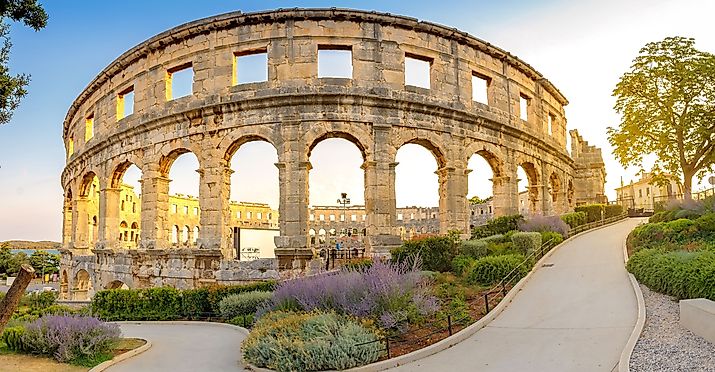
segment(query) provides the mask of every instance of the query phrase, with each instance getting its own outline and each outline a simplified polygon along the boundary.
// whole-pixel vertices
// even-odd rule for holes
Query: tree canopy
[[[0,48],[0,125],[9,122],[13,112],[19,104],[21,99],[27,94],[26,87],[29,84],[30,76],[25,74],[11,75],[8,66],[10,50],[12,45],[9,38],[9,31],[10,25],[5,22],[6,18],[17,22],[21,22],[37,31],[45,27],[48,19],[48,17],[42,6],[35,0],[0,0],[0,39],[2,39],[2,45]]]
[[[661,41],[648,43],[640,51],[629,71],[624,73],[612,94],[617,98],[614,109],[623,116],[618,128],[608,128],[608,140],[615,149],[614,154],[622,165],[643,167],[644,156],[654,154],[658,157],[652,170],[656,180],[663,180],[667,173],[683,178],[685,198],[690,198],[692,189],[692,177],[702,178],[715,165],[715,55],[695,49],[695,39],[680,37],[668,37]]]

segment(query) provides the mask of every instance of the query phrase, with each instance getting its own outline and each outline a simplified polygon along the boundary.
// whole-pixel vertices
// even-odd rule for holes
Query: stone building
[[[667,182],[659,184],[654,182],[652,173],[644,173],[638,181],[632,181],[626,185],[621,184],[621,186],[615,189],[617,195],[616,202],[628,209],[642,209],[646,212],[653,212],[657,203],[667,203],[668,201],[682,198],[683,190],[682,184],[676,177],[666,176]]]
[[[98,287],[108,286],[113,267],[127,266],[134,284],[160,283],[165,272],[180,276],[185,284],[233,281],[220,268],[233,267],[236,254],[230,195],[231,158],[244,143],[263,140],[277,149],[279,178],[278,235],[274,239],[280,268],[303,267],[315,255],[310,243],[309,175],[311,150],[327,138],[343,138],[353,143],[363,156],[365,213],[364,242],[369,254],[384,255],[401,242],[395,200],[395,156],[404,144],[418,144],[430,151],[438,162],[439,204],[434,220],[441,234],[456,229],[468,237],[472,214],[467,200],[468,160],[474,154],[484,157],[493,170],[493,215],[498,216],[518,212],[517,166],[527,173],[529,212],[549,214],[568,212],[578,203],[602,197],[604,172],[600,151],[573,134],[572,157],[566,150],[565,96],[532,66],[506,51],[452,28],[397,15],[341,9],[284,9],[250,14],[235,12],[193,21],[159,34],[124,53],[97,75],[72,103],[63,123],[62,137],[67,151],[67,163],[60,180],[64,191],[63,260],[69,287],[73,287],[80,262],[94,262],[94,270],[87,266]],[[190,151],[199,161],[198,225],[173,224],[168,175],[175,158]],[[121,186],[124,173],[132,164],[142,170],[138,249],[131,261],[121,249]],[[340,76],[326,74],[318,67],[340,52],[348,62]],[[247,57],[266,66],[261,74],[247,79],[244,68]],[[99,191],[97,215],[88,214],[89,196]],[[174,247],[175,236],[191,236],[189,249]],[[180,75],[193,83],[182,93],[176,83]],[[160,265],[179,265],[162,271]],[[155,269],[143,271],[152,261]],[[99,187],[90,190],[95,178]],[[177,202],[177,211],[187,205]]]

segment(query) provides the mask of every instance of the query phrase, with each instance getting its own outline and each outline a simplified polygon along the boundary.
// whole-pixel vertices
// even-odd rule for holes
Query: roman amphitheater
[[[167,285],[183,288],[277,278],[286,273],[317,268],[315,247],[324,240],[316,239],[318,208],[309,208],[310,153],[319,142],[333,137],[349,140],[360,150],[363,160],[365,205],[360,213],[348,212],[367,254],[383,256],[404,239],[404,214],[426,216],[435,232],[460,231],[467,236],[473,221],[467,196],[468,159],[477,153],[493,168],[493,197],[489,213],[496,216],[519,212],[517,167],[523,168],[528,178],[527,207],[529,213],[558,214],[603,197],[605,172],[600,149],[588,145],[575,131],[567,132],[564,107],[569,102],[557,88],[527,63],[501,49],[458,30],[402,16],[342,9],[290,9],[248,14],[234,12],[181,25],[156,36],[127,51],[97,75],[72,104],[62,125],[68,160],[61,179],[65,195],[61,273],[63,299],[86,299],[97,289]],[[251,185],[230,185],[230,159],[241,146],[252,141],[266,141],[277,150],[280,200],[277,212],[262,204],[230,202],[230,188]],[[396,153],[405,144],[418,144],[430,151],[438,162],[439,206],[429,210],[397,211],[395,191]],[[200,181],[198,198],[169,194],[169,172],[176,157],[191,152],[198,158]],[[239,228],[274,229],[274,259],[244,260],[236,248]],[[347,75],[321,75],[319,65],[335,53],[348,57]],[[247,81],[242,69],[247,58],[264,62],[264,77]],[[131,164],[141,169],[141,190],[128,190],[121,180]],[[189,75],[192,81],[189,93],[179,98],[175,91],[177,77]],[[567,135],[571,136],[571,152],[567,152]]]

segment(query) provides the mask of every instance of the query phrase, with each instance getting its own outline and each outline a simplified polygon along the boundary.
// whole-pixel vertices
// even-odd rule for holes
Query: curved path
[[[490,324],[464,341],[446,350],[397,368],[401,371],[611,371],[616,369],[622,351],[634,327],[637,317],[637,304],[635,294],[624,266],[622,245],[627,235],[640,221],[636,219],[628,219],[622,222],[579,236],[560,247],[546,262],[554,266],[539,268],[508,307]]]
[[[119,322],[124,337],[139,337],[147,339],[153,342],[151,348],[143,353],[112,366],[106,371],[115,372],[163,371],[182,372],[210,371],[214,372],[233,371],[244,371],[240,359],[240,344],[246,336],[245,332],[233,327],[203,322]]]

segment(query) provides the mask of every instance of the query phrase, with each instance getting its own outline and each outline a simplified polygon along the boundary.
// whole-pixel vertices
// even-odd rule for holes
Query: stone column
[[[366,235],[365,239],[366,251],[375,256],[389,256],[391,248],[399,247],[402,243],[400,238],[396,231],[395,167],[398,163],[382,160],[380,161],[366,161],[362,166],[364,174],[366,225]]]
[[[74,200],[73,215],[72,222],[73,226],[72,230],[74,235],[73,240],[73,248],[80,248],[85,249],[89,248],[89,224],[88,207],[89,201],[87,197],[79,197]]]
[[[527,189],[528,193],[529,207],[529,214],[541,214],[548,210],[548,206],[544,210],[544,204],[548,204],[548,201],[545,201],[546,198],[542,198],[544,185],[529,185]]]
[[[119,241],[120,233],[119,229],[120,219],[120,188],[105,188],[100,191],[100,196],[99,201],[100,205],[99,209],[100,211],[98,223],[99,225],[99,233],[98,240],[101,248],[112,249],[120,247]]]
[[[63,236],[62,238],[63,248],[67,249],[71,248],[72,243],[73,239],[73,208],[72,204],[74,201],[65,199],[63,204]]]
[[[229,224],[230,218],[230,177],[232,172],[226,161],[217,153],[207,157],[202,169],[198,170],[200,177],[199,203],[200,209],[200,228],[196,246],[201,249],[214,249],[221,250],[224,259],[234,259],[236,255],[229,242],[231,231]]]
[[[279,214],[279,220],[280,236],[274,238],[276,248],[275,253],[281,268],[291,268],[295,266],[302,266],[314,256],[309,244],[309,182],[309,173],[311,166],[307,158],[307,148],[299,139],[300,124],[296,122],[288,122],[281,125],[283,141],[279,155],[279,162],[275,164],[279,170],[279,191],[280,195]]]
[[[504,168],[504,175],[492,177],[493,189],[493,200],[492,204],[494,217],[498,217],[502,216],[515,214],[519,213],[518,194],[518,181],[516,175],[516,167],[506,164]]]
[[[439,197],[440,233],[445,234],[452,230],[459,230],[461,235],[469,235],[468,201],[466,197],[467,193],[467,169],[463,167],[446,166],[439,169],[435,172],[439,177]]]
[[[168,223],[169,203],[169,179],[163,176],[156,165],[147,167],[142,174],[141,222],[140,248],[145,249],[164,249],[169,247],[171,235],[170,227]]]

